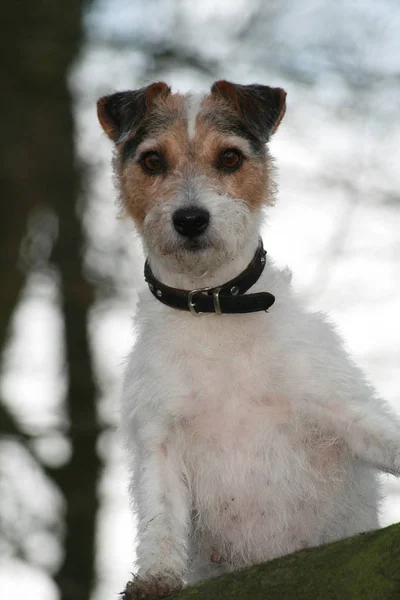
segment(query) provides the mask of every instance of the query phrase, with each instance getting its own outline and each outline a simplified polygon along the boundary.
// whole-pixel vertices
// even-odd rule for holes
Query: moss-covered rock
[[[400,600],[400,524],[376,531],[363,534],[325,546],[311,549],[287,556],[232,574],[223,576],[186,589],[173,596],[173,600],[393,600]]]

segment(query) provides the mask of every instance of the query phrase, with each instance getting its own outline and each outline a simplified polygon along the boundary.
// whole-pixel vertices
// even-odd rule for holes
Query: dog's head
[[[235,258],[249,240],[257,237],[262,205],[273,203],[274,187],[271,161],[266,144],[284,116],[286,92],[282,89],[259,85],[240,85],[218,80],[212,87],[210,94],[203,96],[173,94],[165,83],[155,83],[139,90],[122,92],[101,98],[98,102],[98,116],[103,129],[116,145],[115,167],[122,203],[125,210],[134,220],[148,251],[155,257],[169,260],[173,269],[202,271],[217,268],[227,260]]]

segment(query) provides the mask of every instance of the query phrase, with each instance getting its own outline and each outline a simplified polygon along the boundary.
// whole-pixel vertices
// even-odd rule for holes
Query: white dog
[[[378,470],[400,475],[400,425],[395,416],[374,391],[344,349],[341,340],[323,314],[308,312],[293,294],[288,271],[279,271],[266,256],[259,238],[263,207],[274,203],[273,167],[266,144],[284,116],[286,93],[281,89],[258,85],[242,86],[219,80],[206,96],[172,94],[166,83],[156,83],[140,90],[117,93],[99,100],[98,113],[102,127],[116,145],[114,166],[123,207],[138,227],[147,257],[145,273],[148,285],[141,291],[137,316],[138,339],[128,364],[123,395],[122,425],[132,456],[132,493],[138,518],[138,572],[123,594],[126,600],[164,597],[179,588],[183,581],[192,582],[378,527]]]

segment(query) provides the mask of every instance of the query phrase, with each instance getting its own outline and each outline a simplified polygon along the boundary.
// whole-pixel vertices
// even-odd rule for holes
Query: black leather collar
[[[195,289],[190,291],[169,287],[157,280],[153,274],[147,259],[144,269],[145,279],[153,296],[162,303],[173,308],[189,311],[194,315],[198,316],[204,313],[229,314],[250,313],[260,311],[267,311],[275,301],[275,297],[271,293],[261,292],[245,295],[245,292],[255,284],[264,270],[266,253],[261,238],[258,248],[252,260],[246,269],[235,278],[220,286]]]

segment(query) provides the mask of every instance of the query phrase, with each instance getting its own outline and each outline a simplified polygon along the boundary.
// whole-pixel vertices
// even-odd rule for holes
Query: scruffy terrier
[[[275,189],[271,156],[266,145],[285,114],[285,90],[261,85],[239,85],[219,80],[205,96],[174,94],[164,82],[134,91],[119,92],[98,100],[98,114],[101,125],[116,147],[114,166],[122,205],[139,230],[147,258],[145,269],[146,285],[140,294],[136,322],[139,335],[128,364],[122,400],[122,425],[132,457],[132,495],[138,519],[137,573],[122,594],[125,600],[160,598],[178,590],[184,581],[190,583],[378,527],[378,470],[400,475],[400,421],[378,397],[343,347],[343,343],[323,314],[308,312],[291,290],[289,270],[279,271],[265,254],[259,235],[264,207],[273,205]]]

